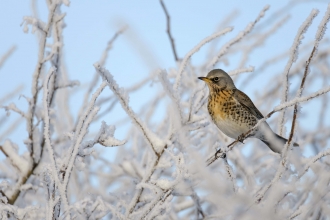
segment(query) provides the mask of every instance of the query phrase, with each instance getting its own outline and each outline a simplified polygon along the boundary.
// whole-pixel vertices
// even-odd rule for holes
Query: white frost
[[[18,168],[18,169],[21,173],[21,175],[26,176],[26,175],[30,169],[31,170],[32,165],[32,161],[29,161],[27,160],[23,157],[18,154],[17,150],[17,146],[16,146],[11,142],[8,140],[6,140],[3,144],[3,151],[6,152],[7,155],[11,162],[14,167]]]

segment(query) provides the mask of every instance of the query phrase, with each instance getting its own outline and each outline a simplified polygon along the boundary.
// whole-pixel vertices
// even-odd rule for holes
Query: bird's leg
[[[220,158],[218,157],[222,158],[226,158],[226,153],[222,151],[221,147],[220,149],[216,151],[215,156],[215,158]]]
[[[244,133],[240,135],[239,135],[237,139],[238,141],[244,144],[243,142],[245,137]]]

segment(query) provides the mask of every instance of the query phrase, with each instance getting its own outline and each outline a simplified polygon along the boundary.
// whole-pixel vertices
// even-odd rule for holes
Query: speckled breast
[[[211,117],[213,121],[217,126],[220,130],[228,136],[233,138],[237,138],[241,134],[247,132],[251,128],[257,123],[257,118],[248,111],[248,109],[243,106],[237,101],[233,97],[233,91],[229,90],[220,90],[215,93],[211,93],[209,97],[208,106],[208,110]]]

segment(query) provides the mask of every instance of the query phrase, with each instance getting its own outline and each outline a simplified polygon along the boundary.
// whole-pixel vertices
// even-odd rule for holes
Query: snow
[[[14,167],[18,168],[19,171],[23,176],[27,174],[30,169],[31,169],[32,165],[31,161],[29,161],[24,158],[18,154],[18,151],[17,146],[10,141],[8,140],[6,140],[3,144],[2,149],[3,147],[3,151],[7,154],[9,159]]]

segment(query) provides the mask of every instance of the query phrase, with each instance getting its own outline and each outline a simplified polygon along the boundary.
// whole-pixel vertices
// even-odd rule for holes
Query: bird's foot
[[[215,154],[215,158],[226,158],[226,154],[221,148],[217,150]]]
[[[244,139],[244,134],[242,134],[238,136],[237,140],[242,143],[245,144],[243,143]]]
[[[216,151],[215,158],[226,158],[226,153],[224,152],[217,152]]]

